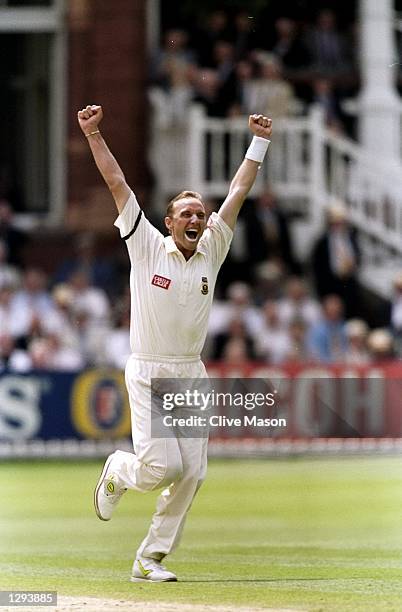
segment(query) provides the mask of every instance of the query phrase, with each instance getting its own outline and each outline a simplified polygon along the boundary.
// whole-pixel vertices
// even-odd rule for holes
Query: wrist
[[[100,134],[100,130],[97,128],[95,129],[89,130],[88,132],[84,132],[84,134],[87,138],[92,137],[96,135]]]
[[[264,160],[268,148],[271,141],[267,138],[261,137],[254,135],[246,153],[245,158],[257,162],[261,164]]]

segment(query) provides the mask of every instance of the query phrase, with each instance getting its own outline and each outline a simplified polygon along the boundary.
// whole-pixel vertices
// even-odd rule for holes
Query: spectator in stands
[[[55,334],[49,334],[49,335],[36,338],[31,341],[28,348],[28,352],[31,363],[31,369],[36,370],[63,371],[76,371],[81,369],[85,365],[81,353],[77,350],[63,345],[60,338]]]
[[[75,323],[73,307],[74,303],[74,291],[68,284],[60,283],[54,287],[52,294],[54,309],[42,322],[42,335],[57,335],[61,340],[64,347],[80,351],[81,342],[77,328]]]
[[[70,278],[72,274],[79,270],[83,270],[88,276],[91,284],[112,294],[112,288],[115,281],[115,271],[111,259],[97,257],[95,245],[95,237],[93,233],[89,232],[85,232],[77,235],[73,241],[73,256],[66,260],[62,261],[54,277],[55,283],[64,283]]]
[[[273,55],[262,52],[254,53],[257,60],[257,76],[252,82],[249,89],[248,100],[249,107],[245,109],[248,115],[254,108],[254,112],[263,113],[269,113],[269,116],[276,118],[286,117],[293,112],[295,104],[294,93],[291,85],[283,78],[280,60]]]
[[[46,320],[54,308],[51,297],[46,289],[47,278],[44,272],[37,268],[28,268],[23,275],[22,284],[22,288],[15,292],[12,298],[11,305],[11,314],[12,320],[11,324],[14,336],[19,337],[23,340],[27,341],[30,336],[37,333],[42,320]]]
[[[330,79],[324,76],[318,76],[312,80],[312,102],[315,104],[320,106],[324,114],[325,125],[335,133],[344,133],[343,115],[338,98],[335,92],[333,84]]]
[[[31,368],[31,361],[28,355],[24,350],[17,348],[15,338],[6,331],[7,328],[0,328],[1,330],[0,337],[0,373],[5,370],[16,372],[28,372]]]
[[[253,336],[259,328],[261,324],[261,316],[258,309],[252,304],[250,287],[246,283],[236,282],[230,285],[227,290],[227,301],[221,301],[215,300],[212,306],[209,323],[209,333],[214,337],[228,331],[230,321],[235,320],[241,320],[245,327],[247,333]]]
[[[310,57],[307,49],[298,31],[297,23],[293,19],[286,17],[280,17],[275,22],[275,39],[271,50],[274,55],[280,59],[286,76],[290,78],[296,76],[297,72],[306,67],[310,62]]]
[[[245,341],[241,338],[232,338],[226,345],[222,357],[222,363],[227,366],[233,367],[237,367],[241,368],[245,366],[248,362],[247,347]]]
[[[152,75],[152,83],[165,89],[169,89],[170,81],[170,75],[172,70],[176,64],[194,64],[196,59],[193,51],[188,46],[188,33],[181,29],[177,28],[166,30],[164,37],[164,41],[162,49],[158,52],[155,58],[151,69]]]
[[[372,363],[378,363],[390,361],[395,358],[395,350],[393,338],[390,332],[386,329],[379,328],[374,330],[369,334],[367,342]]]
[[[13,329],[12,299],[15,292],[15,288],[13,286],[4,284],[6,285],[0,286],[0,331],[6,331],[16,336]]]
[[[229,108],[228,114],[233,117],[247,114],[247,109],[251,108],[250,99],[253,85],[255,66],[250,60],[241,60],[236,63],[235,70],[235,89],[233,102]]]
[[[280,300],[278,306],[278,311],[281,322],[284,326],[288,326],[292,321],[297,320],[303,321],[307,328],[316,323],[321,318],[321,310],[317,301],[310,296],[305,282],[301,277],[293,276],[287,280],[285,291],[285,297]]]
[[[342,301],[337,295],[327,295],[322,302],[323,318],[311,327],[308,336],[308,342],[310,353],[313,359],[322,362],[329,363],[340,362],[344,360],[347,349],[347,339],[345,331],[343,314],[344,308]]]
[[[19,269],[14,265],[8,262],[8,248],[5,242],[0,238],[0,288],[6,286],[12,286],[16,287],[20,284],[21,275]]]
[[[198,71],[195,83],[195,91],[194,102],[202,104],[209,116],[224,117],[228,111],[229,106],[225,107],[228,101],[221,98],[219,89],[220,87],[219,79],[217,71],[212,69],[202,69]]]
[[[344,359],[346,363],[351,364],[361,365],[369,363],[370,359],[370,355],[367,344],[368,333],[369,331],[367,324],[362,319],[350,319],[345,326],[345,330],[347,341],[347,347]]]
[[[81,310],[86,312],[92,325],[100,325],[108,324],[110,315],[110,306],[105,292],[101,288],[91,285],[89,274],[83,269],[79,269],[72,274],[68,280],[68,284],[73,293],[73,308],[76,310]]]
[[[26,242],[26,235],[14,226],[12,209],[10,203],[4,198],[0,200],[0,239],[5,246],[6,258],[6,262],[15,266],[20,267],[23,265],[22,252]]]
[[[391,328],[394,336],[397,353],[402,357],[402,271],[396,275],[394,282],[394,292],[391,301],[391,309],[390,318]]]
[[[359,251],[355,232],[349,226],[347,220],[347,211],[342,201],[338,201],[328,208],[327,228],[315,244],[312,254],[312,261],[314,280],[320,299],[329,294],[337,294],[344,301],[346,318],[356,317],[360,315],[359,291],[357,277],[357,273],[359,262]]]
[[[288,215],[278,206],[278,202],[274,191],[268,186],[261,194],[257,200],[255,209],[246,216],[248,240],[248,247],[252,261],[256,262],[260,261],[273,260],[278,262],[290,271],[295,273],[299,272],[300,268],[296,261],[293,251],[290,233],[290,223]]]
[[[304,42],[308,50],[310,57],[310,68],[313,72],[317,72],[329,76],[336,76],[350,69],[349,56],[351,55],[347,49],[345,40],[338,30],[334,11],[327,9],[323,9],[318,14],[315,25],[306,34]]]
[[[198,30],[193,37],[193,39],[197,53],[198,59],[198,63],[201,67],[212,68],[214,64],[213,55],[213,51],[215,44],[218,40],[226,40],[228,32],[228,17],[225,11],[218,9],[208,14],[205,25]]]
[[[241,10],[234,16],[234,26],[231,35],[231,39],[233,43],[235,52],[235,59],[238,61],[246,59],[250,51],[256,48],[257,44],[255,30],[255,20],[253,16],[249,15],[247,11]]]
[[[284,359],[284,363],[305,363],[311,360],[311,356],[308,345],[308,334],[307,332],[308,328],[304,319],[296,317],[291,319],[287,327],[290,343],[290,348],[286,353]]]
[[[105,337],[105,351],[107,364],[120,370],[124,370],[127,360],[131,353],[130,342],[130,309],[126,309],[118,315],[118,319],[117,326],[108,333]]]
[[[214,360],[220,360],[225,353],[225,350],[228,343],[235,339],[240,339],[244,343],[246,355],[248,360],[254,360],[256,357],[256,353],[253,338],[247,330],[246,326],[241,317],[235,316],[229,323],[225,331],[216,335],[214,339],[214,344],[211,357]]]
[[[277,365],[283,363],[291,352],[292,346],[289,334],[287,330],[281,323],[278,312],[278,305],[276,301],[272,300],[267,300],[263,307],[263,319],[260,327],[254,337],[258,356],[263,359],[268,363]]]

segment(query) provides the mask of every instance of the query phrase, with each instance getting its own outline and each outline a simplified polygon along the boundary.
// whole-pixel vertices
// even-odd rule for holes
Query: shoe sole
[[[145,583],[143,582],[151,583],[170,582],[177,582],[177,578],[170,578],[158,580],[152,580],[147,578],[143,578],[137,577],[132,576],[130,579],[131,582],[138,582]]]
[[[107,458],[104,465],[99,479],[94,491],[94,506],[96,514],[100,520],[109,522],[110,518],[105,518],[101,515],[98,504],[97,497],[100,489],[106,476],[107,470],[112,460],[113,454]]]

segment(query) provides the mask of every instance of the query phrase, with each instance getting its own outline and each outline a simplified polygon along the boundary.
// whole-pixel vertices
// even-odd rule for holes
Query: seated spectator
[[[75,236],[73,242],[73,256],[67,260],[63,261],[55,273],[54,280],[56,284],[65,282],[70,278],[72,274],[79,270],[84,270],[88,276],[89,280],[91,284],[104,290],[109,293],[113,293],[113,286],[116,274],[110,258],[106,259],[97,256],[95,246],[95,237],[93,233],[87,232]]]
[[[5,285],[0,288],[0,332],[5,331],[9,332],[13,336],[18,335],[13,328],[14,323],[14,319],[12,307],[12,299],[15,292],[15,288],[11,286]]]
[[[248,108],[246,108],[246,114],[259,113],[266,115],[275,119],[288,116],[294,112],[295,102],[292,86],[283,78],[282,67],[279,59],[273,55],[260,52],[256,54],[259,70],[257,76],[252,82],[249,89],[248,100]]]
[[[253,261],[260,261],[273,260],[284,263],[289,272],[297,273],[300,267],[297,263],[294,255],[290,232],[290,220],[288,216],[280,207],[275,193],[271,188],[267,187],[261,194],[257,200],[255,210],[250,212],[245,219],[248,239],[248,247],[253,256]]]
[[[283,326],[287,326],[295,319],[303,321],[307,328],[316,323],[321,318],[321,310],[319,305],[316,300],[309,295],[305,281],[302,278],[294,276],[289,278],[286,284],[285,293],[285,297],[280,300],[278,306],[279,317]]]
[[[14,293],[11,302],[11,324],[12,334],[16,337],[23,337],[27,338],[33,333],[33,329],[40,325],[40,321],[45,320],[53,310],[54,306],[50,295],[46,289],[46,275],[42,270],[35,268],[29,268],[23,273],[22,287]]]
[[[358,316],[361,310],[359,300],[359,290],[357,278],[357,273],[360,255],[355,231],[350,228],[347,219],[347,211],[342,202],[338,201],[328,208],[327,227],[314,245],[312,253],[312,263],[315,286],[320,299],[329,294],[336,294],[344,301],[346,318]]]
[[[21,276],[20,270],[14,265],[8,262],[8,255],[7,246],[5,242],[0,238],[0,289],[5,286],[12,286],[16,287],[20,284]]]
[[[402,356],[402,272],[395,277],[393,285],[394,289],[393,295],[391,299],[391,305],[390,322],[392,331],[395,339],[396,349],[399,355]]]
[[[312,80],[312,103],[320,106],[323,112],[325,124],[332,132],[341,134],[344,133],[343,116],[342,110],[332,82],[324,76],[318,76]]]
[[[367,342],[370,353],[371,362],[377,364],[389,361],[395,358],[394,342],[391,333],[386,329],[378,328],[369,333]]]
[[[278,313],[278,305],[276,301],[271,300],[267,300],[263,307],[263,320],[261,325],[254,337],[256,347],[258,356],[270,364],[278,365],[284,362],[292,349],[291,341],[287,329],[283,327],[280,321]]]
[[[280,59],[284,68],[286,76],[292,76],[299,70],[306,67],[310,62],[310,57],[307,49],[298,31],[297,25],[295,21],[287,17],[281,17],[275,21],[275,40],[271,50],[274,55]]]
[[[126,363],[131,353],[130,342],[130,313],[129,309],[125,309],[120,315],[118,319],[118,325],[105,336],[105,345],[106,363],[112,367],[123,370],[125,369]]]
[[[164,35],[163,47],[157,53],[151,64],[152,82],[166,90],[169,89],[170,81],[170,72],[172,68],[177,62],[181,64],[195,64],[195,54],[188,46],[188,34],[184,30],[177,28],[173,28],[166,31]]]
[[[68,279],[68,285],[73,293],[73,307],[75,310],[86,311],[92,325],[103,325],[109,323],[110,309],[109,302],[105,292],[99,288],[91,285],[89,275],[84,268],[74,272]]]
[[[216,335],[214,339],[211,358],[214,360],[220,360],[225,352],[225,349],[228,343],[235,339],[241,339],[244,343],[246,350],[247,359],[252,360],[256,359],[256,353],[253,339],[247,331],[246,327],[241,317],[234,317],[229,323],[227,329],[223,332]]]
[[[49,334],[49,335],[36,338],[32,340],[28,347],[28,352],[31,362],[31,369],[36,370],[63,371],[76,371],[81,369],[85,366],[81,353],[77,350],[63,345],[61,339],[55,334]]]
[[[224,10],[218,9],[208,14],[205,22],[194,34],[192,40],[197,53],[198,64],[202,67],[208,68],[212,68],[214,64],[213,55],[213,51],[215,44],[218,40],[226,40],[228,32],[228,15]]]
[[[258,309],[252,305],[250,288],[246,283],[238,282],[230,284],[227,290],[227,301],[221,301],[215,300],[212,306],[209,322],[209,334],[216,337],[219,334],[227,332],[229,327],[230,322],[236,319],[242,321],[248,333],[252,335],[258,330],[261,324],[261,316]]]
[[[338,74],[344,72],[350,68],[349,58],[350,53],[347,48],[345,39],[337,29],[336,18],[334,11],[327,9],[323,9],[318,14],[316,23],[306,34],[304,41],[310,56],[310,69],[329,76]]]
[[[369,331],[367,324],[363,320],[357,319],[350,319],[345,326],[345,330],[347,341],[347,347],[344,359],[346,363],[359,365],[369,363],[370,359],[370,355],[367,344],[368,333]]]
[[[26,351],[21,349],[17,348],[15,338],[5,331],[1,331],[0,336],[0,373],[5,370],[16,372],[28,372],[31,368],[31,361]],[[7,329],[0,326],[0,329]]]
[[[243,368],[248,363],[247,348],[245,341],[241,338],[232,338],[226,345],[223,352],[222,359],[222,364],[226,366]]]
[[[257,47],[257,42],[256,40],[254,19],[245,10],[241,10],[234,16],[234,26],[231,33],[230,38],[233,43],[235,52],[235,59],[238,61],[247,58],[249,52]]]
[[[345,331],[343,314],[344,308],[342,301],[337,295],[328,295],[322,302],[323,318],[311,327],[308,334],[308,342],[310,354],[314,360],[326,363],[334,363],[343,361],[345,357],[347,349],[347,339]]]
[[[308,336],[307,332],[308,328],[304,319],[299,318],[295,318],[290,320],[287,327],[290,343],[290,347],[284,358],[284,363],[305,363],[311,360],[311,356],[308,345]]]
[[[232,103],[232,99],[226,95],[221,89],[221,84],[217,70],[201,68],[198,72],[194,82],[194,93],[195,93],[193,101],[203,105],[208,116],[219,117],[225,117],[227,114]]]

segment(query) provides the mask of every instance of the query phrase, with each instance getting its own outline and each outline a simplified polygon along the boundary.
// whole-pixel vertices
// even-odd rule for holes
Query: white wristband
[[[254,136],[250,144],[245,156],[248,159],[257,162],[261,164],[263,161],[271,141],[267,139],[262,137]]]

